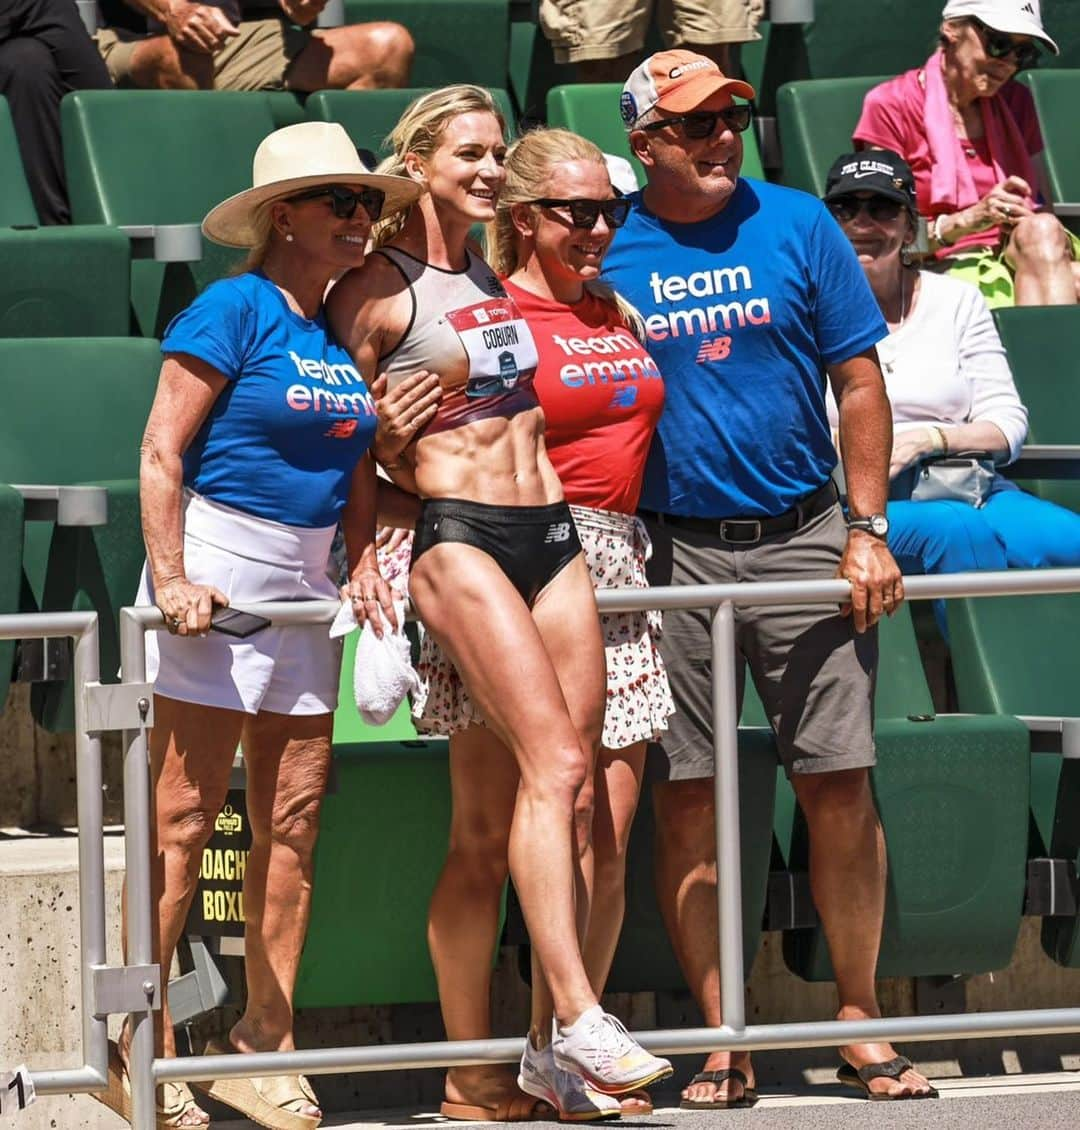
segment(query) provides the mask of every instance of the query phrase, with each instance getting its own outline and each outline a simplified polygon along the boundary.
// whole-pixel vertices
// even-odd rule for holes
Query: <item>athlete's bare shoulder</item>
[[[374,339],[376,355],[384,352],[384,342],[400,337],[411,318],[411,299],[408,280],[389,257],[376,251],[367,256],[363,265],[349,271],[331,288],[326,301],[327,317],[337,337],[354,355],[362,343]]]

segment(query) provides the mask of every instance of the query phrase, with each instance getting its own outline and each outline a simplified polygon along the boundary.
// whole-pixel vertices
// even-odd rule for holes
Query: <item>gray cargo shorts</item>
[[[787,775],[825,772],[874,766],[873,699],[877,659],[877,628],[857,635],[851,617],[842,617],[836,605],[738,607],[734,608],[737,657],[737,700],[741,711],[747,664],[772,727]],[[737,549],[708,530],[684,528],[643,515],[654,548],[647,576],[652,586],[834,578],[846,542],[848,529],[839,505],[834,505],[794,531],[766,538],[751,546]],[[711,777],[713,773],[710,611],[691,609],[665,612],[660,647],[677,707],[662,742],[669,780]]]

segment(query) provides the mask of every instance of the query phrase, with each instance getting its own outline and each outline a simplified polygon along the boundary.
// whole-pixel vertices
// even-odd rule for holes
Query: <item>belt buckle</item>
[[[732,544],[754,544],[761,540],[762,534],[762,524],[760,520],[751,519],[743,520],[721,520],[719,530],[719,535],[722,540]],[[752,527],[753,531],[750,537],[731,536],[728,531],[734,527]]]

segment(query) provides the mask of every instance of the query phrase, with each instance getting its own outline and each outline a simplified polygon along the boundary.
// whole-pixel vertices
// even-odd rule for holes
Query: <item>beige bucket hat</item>
[[[421,194],[421,186],[405,177],[374,173],[365,166],[345,129],[338,123],[304,122],[273,131],[260,143],[253,160],[253,187],[230,197],[211,210],[203,220],[202,231],[212,241],[230,247],[252,247],[258,238],[253,220],[257,209],[270,201],[282,199],[320,185],[368,186],[380,189],[386,194],[382,219],[411,205]]]

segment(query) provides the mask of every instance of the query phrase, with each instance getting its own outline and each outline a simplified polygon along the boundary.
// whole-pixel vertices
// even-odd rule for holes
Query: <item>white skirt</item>
[[[264,711],[289,715],[312,715],[333,712],[337,706],[342,644],[329,638],[327,625],[270,627],[242,640],[211,631],[205,638],[173,636],[162,630],[146,633],[147,680],[155,682],[155,692],[172,699],[253,714]],[[247,605],[268,601],[339,599],[338,589],[328,574],[330,549],[336,527],[304,529],[262,519],[185,491],[184,526],[184,567],[189,582],[217,586],[234,604]],[[148,566],[144,568],[136,604],[154,605],[154,596]]]

